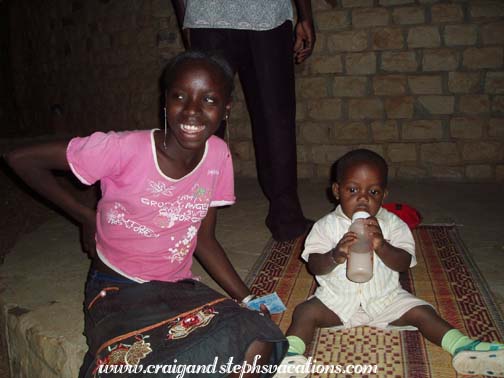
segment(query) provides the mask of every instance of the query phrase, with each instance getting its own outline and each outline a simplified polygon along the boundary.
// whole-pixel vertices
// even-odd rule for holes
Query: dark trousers
[[[289,240],[303,233],[306,228],[306,221],[302,212],[297,193],[297,172],[295,115],[296,111],[292,23],[288,21],[276,28],[266,31],[257,31],[226,29],[190,29],[191,46],[198,49],[219,51],[230,63],[239,76],[250,116],[259,182],[270,203],[266,224],[276,240]]]

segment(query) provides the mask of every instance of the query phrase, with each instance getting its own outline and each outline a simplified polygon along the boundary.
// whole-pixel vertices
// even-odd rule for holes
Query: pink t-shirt
[[[228,205],[235,202],[233,172],[231,155],[224,141],[213,136],[206,142],[204,155],[195,169],[180,179],[173,179],[163,174],[158,165],[154,140],[154,130],[123,132],[97,132],[88,137],[71,139],[67,148],[67,159],[74,174],[85,184],[91,185],[100,179],[102,196],[97,209],[97,251],[103,262],[119,273],[138,282],[154,280],[175,281],[191,277],[192,255],[196,247],[198,229],[209,207]]]

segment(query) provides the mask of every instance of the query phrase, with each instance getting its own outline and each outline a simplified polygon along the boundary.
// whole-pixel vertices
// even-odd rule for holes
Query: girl
[[[202,373],[217,377],[229,375],[229,369],[218,369],[233,359],[231,364],[251,363],[260,355],[259,364],[276,363],[285,352],[286,342],[280,330],[264,315],[243,308],[234,301],[245,303],[253,296],[237,274],[215,237],[216,207],[234,203],[232,158],[225,143],[213,135],[222,120],[229,116],[233,78],[232,72],[227,63],[216,56],[201,52],[190,51],[178,55],[166,69],[163,79],[165,90],[165,130],[96,133],[84,138],[74,138],[68,143],[50,143],[15,151],[7,156],[8,163],[27,184],[63,209],[82,225],[84,246],[92,258],[92,264],[85,291],[85,332],[89,349],[80,372],[81,377],[101,376],[105,365],[166,365],[164,369],[148,376],[175,376],[187,365],[198,365]],[[89,185],[100,180],[102,195],[96,211],[81,204],[58,184],[50,170],[71,170],[80,181]],[[191,269],[193,253],[210,274],[235,301],[225,298],[192,278]]]

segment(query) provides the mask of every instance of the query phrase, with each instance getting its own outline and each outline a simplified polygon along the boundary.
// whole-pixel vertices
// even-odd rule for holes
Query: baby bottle
[[[371,215],[366,212],[358,211],[352,217],[352,224],[348,230],[357,233],[357,240],[350,246],[347,261],[347,278],[353,282],[362,283],[369,281],[373,274],[373,250],[369,239],[366,232],[365,219]]]

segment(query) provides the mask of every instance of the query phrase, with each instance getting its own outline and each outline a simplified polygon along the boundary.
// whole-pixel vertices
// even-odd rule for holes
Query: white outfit
[[[319,285],[314,295],[326,306],[338,315],[345,328],[349,328],[361,325],[368,325],[385,329],[389,323],[396,320],[413,307],[430,304],[415,297],[401,287],[399,280],[399,273],[387,267],[375,252],[373,266],[373,277],[367,283],[356,283],[349,280],[346,276],[346,263],[337,265],[335,269],[328,274],[315,276]],[[334,211],[328,214],[315,223],[306,240],[302,258],[308,262],[309,255],[315,253],[324,254],[334,248],[350,227],[351,221],[338,206]],[[415,244],[412,234],[407,225],[399,217],[381,207],[376,216],[385,240],[393,246],[404,250],[412,256],[410,267],[416,266]]]

